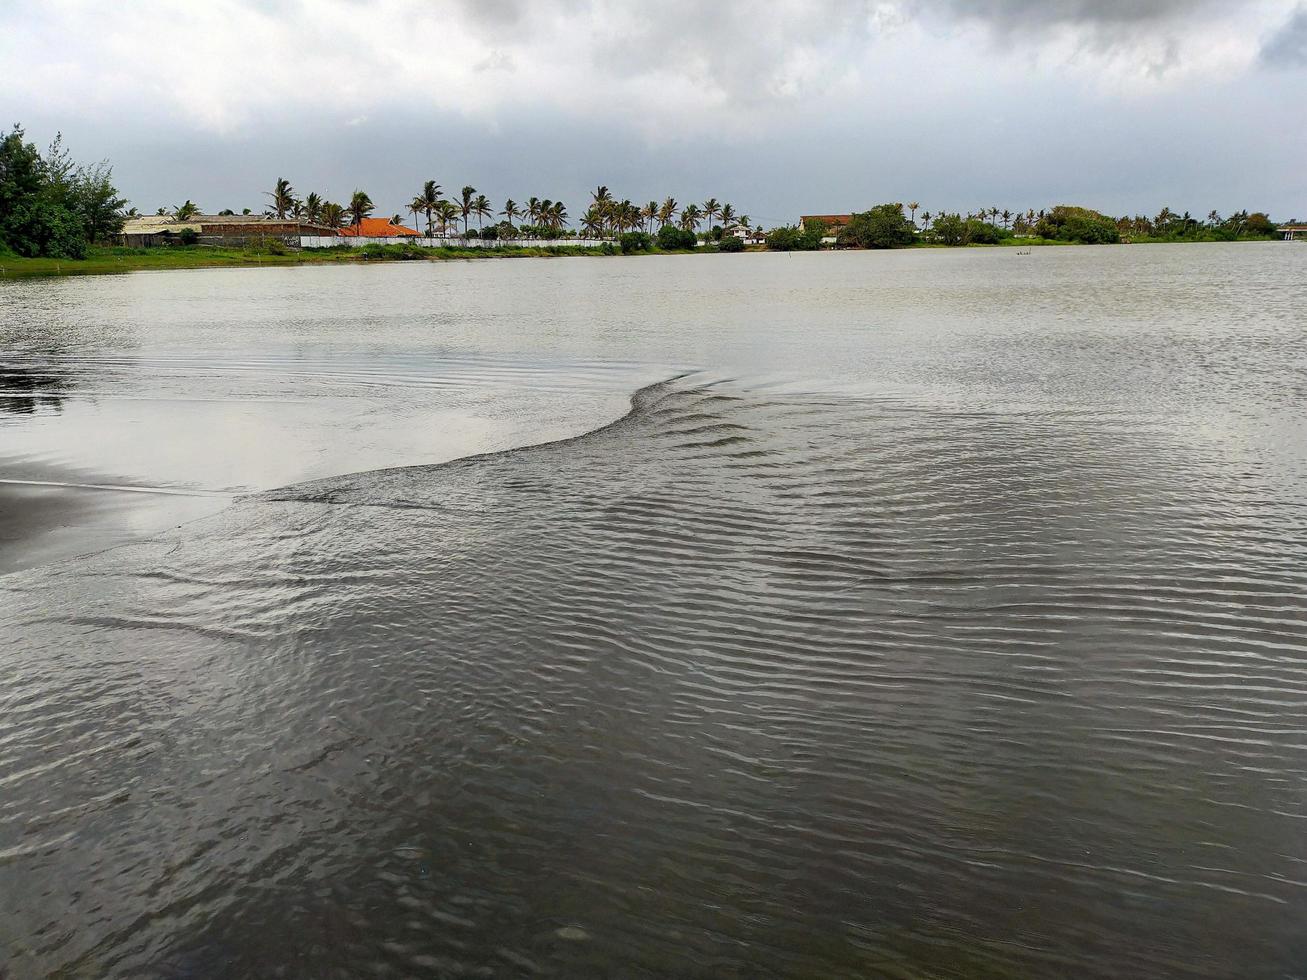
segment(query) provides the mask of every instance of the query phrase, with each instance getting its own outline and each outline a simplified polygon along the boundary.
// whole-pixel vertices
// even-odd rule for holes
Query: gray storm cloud
[[[85,158],[109,157],[133,202],[149,209],[190,197],[210,206],[251,206],[281,173],[337,197],[365,184],[390,212],[411,199],[414,182],[434,175],[448,187],[470,182],[496,197],[536,194],[576,202],[600,182],[632,196],[726,197],[767,222],[883,200],[911,199],[963,210],[983,201],[1024,207],[1075,200],[1112,210],[1258,207],[1307,214],[1300,161],[1307,150],[1300,117],[1307,59],[1307,5],[1274,0],[611,0],[214,0],[192,4],[146,0],[118,6],[82,0],[11,0],[0,4],[0,119],[22,122],[39,142],[61,130]]]
[[[1297,7],[1286,23],[1272,34],[1262,49],[1261,56],[1263,62],[1271,66],[1294,68],[1307,66],[1307,3]]]

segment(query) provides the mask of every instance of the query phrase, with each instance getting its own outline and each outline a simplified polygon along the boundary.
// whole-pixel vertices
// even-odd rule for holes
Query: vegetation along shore
[[[1021,211],[988,206],[967,213],[923,210],[919,203],[886,203],[846,215],[812,216],[765,230],[728,202],[680,203],[670,196],[641,205],[614,196],[605,185],[595,189],[575,225],[564,202],[531,195],[521,204],[510,198],[499,208],[470,184],[447,196],[438,182],[428,179],[406,206],[413,227],[398,213],[378,221],[371,195],[357,188],[342,205],[315,191],[299,197],[288,178],[277,178],[261,211],[224,209],[211,216],[211,223],[228,219],[222,236],[206,236],[200,207],[189,200],[145,218],[118,193],[108,162],[87,166],[75,163],[59,138],[42,154],[16,125],[0,142],[0,277],[312,263],[670,253],[707,254],[753,250],[790,251],[978,246],[1271,240],[1298,221],[1277,222],[1262,212],[1209,213],[1202,219],[1164,207],[1158,214],[1115,217],[1087,208],[1067,205]],[[124,235],[124,229],[148,221],[149,236]],[[149,240],[149,246],[124,245],[135,237]]]

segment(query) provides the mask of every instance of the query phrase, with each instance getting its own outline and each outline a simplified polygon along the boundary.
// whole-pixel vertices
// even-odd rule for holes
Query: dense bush
[[[696,247],[697,239],[694,233],[686,229],[682,229],[670,224],[665,224],[658,230],[656,242],[659,249],[668,251],[683,250],[692,250]]]
[[[807,251],[816,250],[821,247],[821,240],[825,234],[825,226],[820,222],[809,222],[801,229],[795,226],[782,226],[772,230],[766,237],[766,245],[769,250],[782,251]]]
[[[997,245],[1002,236],[1002,229],[988,222],[975,218],[971,218],[966,223],[966,244]]]
[[[178,238],[181,245],[194,245],[198,243],[200,235],[194,228],[185,228],[179,233]]]
[[[1120,241],[1120,232],[1114,219],[1093,210],[1072,206],[1057,206],[1040,218],[1035,227],[1035,233],[1043,238],[1086,244],[1116,243]]]
[[[649,251],[652,246],[652,237],[645,232],[631,231],[621,234],[619,241],[620,249],[623,254],[630,254],[640,251]]]
[[[728,234],[721,239],[718,246],[718,251],[729,253],[742,252],[746,249],[743,240],[732,234]]]
[[[837,235],[837,244],[841,247],[870,248],[875,249],[902,247],[912,244],[916,237],[916,231],[899,204],[881,204],[865,212],[853,214],[849,222]]]

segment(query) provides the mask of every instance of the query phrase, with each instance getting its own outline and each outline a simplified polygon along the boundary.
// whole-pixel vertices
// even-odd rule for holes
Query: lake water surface
[[[1295,977],[1307,966],[1307,247],[1269,244],[580,259],[179,272],[0,284],[0,674],[0,958],[15,977],[525,975]]]

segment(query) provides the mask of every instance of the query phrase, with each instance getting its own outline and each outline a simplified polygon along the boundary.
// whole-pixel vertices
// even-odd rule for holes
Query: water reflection
[[[0,412],[12,415],[32,416],[41,413],[58,413],[62,411],[64,399],[73,386],[70,376],[59,369],[57,362],[50,361],[33,363],[10,361],[0,361]]]

